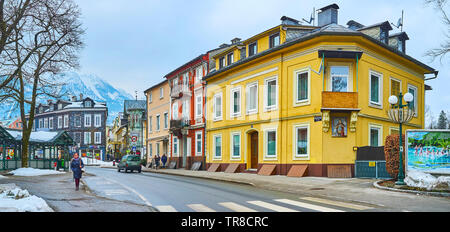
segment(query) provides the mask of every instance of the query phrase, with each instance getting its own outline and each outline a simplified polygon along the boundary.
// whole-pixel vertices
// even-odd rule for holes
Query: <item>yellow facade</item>
[[[322,34],[281,48],[221,71],[218,67],[220,58],[234,52],[234,62],[239,61],[239,46],[231,46],[228,50],[216,55],[216,67],[220,72],[207,76],[207,163],[233,164],[238,163],[245,169],[251,169],[252,165],[251,133],[258,132],[257,154],[258,170],[265,164],[276,164],[278,174],[286,174],[292,165],[301,164],[309,165],[309,175],[326,176],[326,165],[344,164],[352,166],[355,162],[356,154],[354,147],[370,146],[370,133],[378,131],[379,142],[378,146],[383,146],[386,135],[397,132],[398,125],[391,122],[386,114],[390,106],[388,99],[391,94],[391,79],[400,80],[402,93],[406,93],[411,86],[417,90],[417,114],[403,129],[419,129],[424,127],[424,74],[430,70],[362,36],[354,35],[332,35]],[[331,71],[331,67],[348,66],[347,87],[347,94],[356,106],[350,109],[338,105],[334,108],[323,106],[324,92],[332,92]],[[247,46],[246,52],[248,57],[248,45],[257,40],[259,54],[269,48],[269,36],[279,32],[281,46],[286,42],[286,33],[280,25],[243,42],[240,47]],[[321,50],[362,52],[362,56],[357,59],[343,58],[321,58],[317,55]],[[333,131],[332,120],[340,117],[346,119],[347,128],[345,137],[336,137],[332,135]],[[247,113],[249,86],[257,85],[257,110]],[[272,107],[267,107],[267,93],[270,80],[276,80],[276,104]],[[371,86],[371,75],[377,75],[379,92],[377,104],[370,103]],[[297,101],[298,89],[298,75],[307,75],[307,94]],[[272,131],[276,131],[275,155],[268,154],[267,150],[273,149],[273,141],[269,147],[267,137],[273,135]],[[306,151],[296,148],[298,143],[297,135],[307,137]],[[232,115],[231,110],[235,101],[240,101],[240,113]],[[215,108],[221,98],[222,117],[216,118]],[[238,146],[232,146],[233,135],[240,135]],[[216,154],[220,147],[220,157]],[[342,105],[347,104],[343,97]],[[322,117],[316,122],[315,117]],[[215,145],[221,141],[221,146]],[[239,146],[240,153],[236,152]]]

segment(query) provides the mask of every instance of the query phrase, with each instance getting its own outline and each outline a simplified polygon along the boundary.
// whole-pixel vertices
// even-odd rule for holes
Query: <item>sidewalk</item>
[[[13,183],[22,188],[28,190],[30,194],[35,195],[45,200],[50,207],[56,212],[140,212],[155,212],[156,210],[150,207],[133,203],[114,200],[101,197],[91,194],[84,184],[80,182],[80,190],[76,192],[71,172],[66,174],[28,177],[14,176],[10,176],[0,179],[0,184],[4,184]]]

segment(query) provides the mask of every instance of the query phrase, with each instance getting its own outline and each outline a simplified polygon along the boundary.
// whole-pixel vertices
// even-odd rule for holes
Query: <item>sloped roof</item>
[[[75,144],[73,140],[66,131],[35,131],[30,133],[30,143],[51,143],[57,145],[70,145]],[[0,140],[10,140],[8,141],[14,140],[18,142],[22,141],[22,131],[16,130],[6,129],[0,126]]]
[[[147,108],[146,100],[125,100],[124,103],[124,110],[125,112],[129,110],[137,110],[135,109],[142,110],[146,110]]]

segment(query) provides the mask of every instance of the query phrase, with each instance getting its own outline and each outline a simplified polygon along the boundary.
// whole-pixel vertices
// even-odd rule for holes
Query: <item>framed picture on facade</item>
[[[332,122],[332,136],[335,137],[346,137],[347,135],[347,117],[333,117]]]

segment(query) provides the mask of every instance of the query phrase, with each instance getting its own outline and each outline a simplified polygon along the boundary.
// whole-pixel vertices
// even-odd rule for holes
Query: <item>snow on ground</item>
[[[424,188],[428,190],[437,189],[445,189],[450,190],[450,177],[448,176],[440,176],[436,178],[436,177],[430,174],[418,171],[415,171],[409,170],[406,177],[404,180],[405,182],[408,186],[415,187]]]
[[[0,212],[54,212],[47,204],[43,199],[33,195],[30,195],[27,190],[23,190],[14,184],[4,184],[0,186]]]
[[[113,166],[113,162],[112,161],[108,162],[103,161],[89,158],[89,159],[85,157],[82,157],[83,163],[86,165],[92,165],[109,166]]]
[[[0,174],[0,179],[4,179],[8,177],[1,175]]]
[[[10,172],[8,172],[16,176],[33,176],[50,175],[59,174],[63,174],[66,172],[63,172],[52,170],[39,169],[29,168],[20,168]]]

